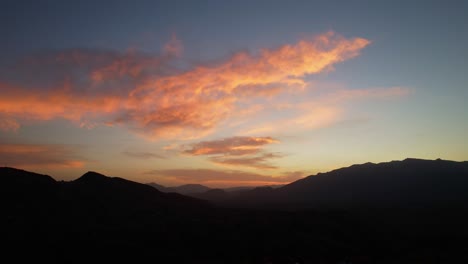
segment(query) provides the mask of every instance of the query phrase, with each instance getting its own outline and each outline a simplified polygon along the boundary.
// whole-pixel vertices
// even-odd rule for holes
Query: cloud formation
[[[10,132],[11,131],[15,131],[19,129],[20,125],[14,120],[10,118],[2,118],[0,115],[0,131]]]
[[[235,158],[232,157],[220,156],[211,157],[209,160],[217,164],[231,166],[239,166],[250,167],[258,169],[277,169],[278,167],[268,163],[270,159],[273,159],[283,157],[283,155],[275,153],[263,153],[263,154],[255,156]]]
[[[405,96],[411,93],[410,89],[403,87],[390,87],[388,88],[347,89],[330,90],[323,94],[312,97],[307,97],[307,100],[284,103],[277,103],[274,107],[278,112],[285,113],[291,113],[286,118],[279,114],[276,115],[280,117],[261,123],[257,123],[250,127],[237,132],[242,135],[247,135],[270,134],[284,130],[284,128],[292,128],[296,131],[318,129],[330,126],[337,123],[343,119],[346,111],[344,105],[349,102],[367,99],[387,99]]]
[[[79,168],[84,166],[84,160],[78,157],[73,149],[69,147],[61,145],[48,145],[26,144],[0,144],[0,158],[1,166],[5,166],[30,169],[31,168],[36,169],[41,168],[51,169],[72,168]]]
[[[292,172],[288,172],[274,176],[270,176],[261,174],[233,170],[229,171],[223,170],[201,169],[171,169],[167,170],[155,170],[147,172],[146,174],[154,175],[156,177],[165,180],[169,180],[174,183],[180,184],[191,183],[195,182],[219,187],[224,186],[240,186],[244,185],[255,186],[279,184],[286,184],[299,179],[306,175],[302,172],[298,171]]]
[[[179,40],[175,34],[172,34],[171,39],[164,47],[164,53],[169,55],[172,56],[178,57],[182,55],[183,51],[183,45],[181,41]]]
[[[279,143],[279,140],[269,137],[241,137],[237,137],[225,138],[220,140],[204,141],[192,145],[187,149],[182,152],[189,155],[198,156],[202,155],[206,156],[210,156],[209,160],[214,163],[219,165],[248,167],[260,169],[276,169],[277,167],[268,163],[268,160],[281,157],[282,155],[275,153],[270,153],[263,150],[264,146],[274,143]]]
[[[123,154],[130,157],[134,158],[143,159],[150,159],[154,158],[159,159],[166,159],[166,157],[162,155],[150,152],[140,152],[128,151],[124,151]]]
[[[25,60],[0,76],[0,88],[2,92],[0,99],[0,120],[10,120],[1,122],[0,128],[5,131],[17,130],[19,124],[62,118],[86,127],[103,124],[123,125],[140,134],[153,139],[166,138],[200,138],[216,130],[220,123],[228,119],[240,109],[240,105],[256,98],[260,100],[288,92],[292,89],[303,89],[307,84],[303,77],[331,69],[336,64],[356,56],[371,42],[362,38],[346,38],[331,32],[306,40],[302,40],[293,45],[285,45],[276,49],[265,49],[256,54],[242,52],[235,54],[230,58],[213,66],[199,65],[182,73],[170,66],[173,58],[181,54],[182,44],[174,37],[164,48],[165,52],[159,57],[130,50],[122,53],[87,50],[74,50],[34,57]]]
[[[273,143],[278,143],[279,141],[270,137],[233,137],[229,138],[225,138],[220,140],[204,141],[191,145],[189,149],[185,150],[184,153],[192,155],[211,155],[220,154],[234,156],[251,154],[255,154],[259,152],[263,146]]]

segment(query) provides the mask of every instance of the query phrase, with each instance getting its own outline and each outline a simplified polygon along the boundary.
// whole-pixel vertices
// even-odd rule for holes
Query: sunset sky
[[[400,160],[409,157],[431,159],[468,160],[468,1],[45,1],[8,1],[2,1],[0,12],[0,166],[16,167],[50,175],[57,179],[72,180],[91,170],[140,182],[155,182],[168,186],[193,183],[214,187],[250,185],[284,184],[308,175],[358,163]]]

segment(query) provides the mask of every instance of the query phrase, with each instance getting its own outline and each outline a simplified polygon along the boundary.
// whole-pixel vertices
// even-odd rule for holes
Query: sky
[[[468,160],[468,63],[468,1],[137,1],[7,1],[2,1],[0,12],[0,166],[14,167],[51,175],[58,180],[73,180],[89,170],[141,182],[154,182],[167,186],[195,183],[216,187],[285,184],[309,175],[359,163],[401,160],[407,157],[429,159]]]

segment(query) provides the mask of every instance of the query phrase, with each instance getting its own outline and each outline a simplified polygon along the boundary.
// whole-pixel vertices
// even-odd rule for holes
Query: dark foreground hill
[[[191,224],[203,216],[210,207],[207,202],[174,193],[163,193],[150,186],[118,178],[112,178],[90,171],[74,181],[66,182],[58,182],[48,176],[10,168],[0,168],[0,180],[1,184],[0,203],[2,214],[0,225],[2,238],[7,245],[3,247],[35,252],[32,254],[61,262],[79,262],[93,255],[112,259],[116,256],[128,256],[140,246],[144,249],[145,238],[154,241],[153,245],[170,245],[173,235],[177,240],[181,236],[178,232],[192,231]],[[17,257],[27,257],[32,255],[20,252]],[[179,226],[183,226],[178,230],[171,230],[171,226]],[[77,254],[76,249],[84,250]]]
[[[58,182],[49,176],[29,172],[10,168],[0,168],[2,187],[1,197],[3,198],[1,202],[3,206],[13,209],[30,208],[39,209],[43,206],[55,206],[74,207],[88,210],[92,207],[96,209],[100,206],[108,212],[115,212],[127,210],[141,211],[144,210],[174,210],[183,209],[187,210],[194,207],[209,206],[206,202],[174,193],[162,193],[147,185],[138,183],[115,177],[111,178],[95,172],[88,172],[76,180],[68,182]]]
[[[279,189],[261,188],[248,191],[243,198],[236,201],[245,205],[248,197],[251,204],[262,205],[269,203],[269,209],[254,207],[247,209],[214,207],[203,201],[176,194],[162,193],[150,186],[91,172],[72,182],[58,182],[47,176],[10,168],[0,168],[0,205],[2,209],[0,224],[3,258],[11,257],[18,263],[30,257],[37,261],[68,263],[125,261],[139,263],[144,261],[159,263],[468,263],[468,213],[461,190],[466,189],[466,163],[435,161],[406,160],[401,162],[359,165],[307,178]],[[387,201],[381,193],[388,188],[397,188],[398,193],[411,193],[388,178],[407,179],[407,186],[419,195],[409,197],[390,194],[392,203],[379,207],[377,203]],[[360,207],[341,202],[355,197],[359,200],[374,199],[369,206]],[[365,191],[366,186],[357,187],[371,179],[376,191]],[[433,194],[438,197],[444,194],[444,199],[433,199],[425,193],[439,189],[440,193]],[[402,201],[418,200],[417,206],[400,206]],[[213,190],[212,197],[223,195],[217,190]],[[324,203],[326,195],[330,196],[332,203]],[[341,189],[345,194],[334,194]],[[313,202],[320,198],[320,203]]]

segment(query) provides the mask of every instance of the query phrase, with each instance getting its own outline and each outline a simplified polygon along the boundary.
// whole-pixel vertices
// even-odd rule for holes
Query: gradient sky
[[[357,163],[399,160],[409,157],[431,159],[468,160],[468,61],[468,1],[106,1],[8,1],[2,1],[0,13],[0,165],[21,168],[51,175],[57,179],[71,180],[90,170],[142,182],[155,182],[169,186],[191,183],[199,183],[214,187],[287,183],[305,176]]]

